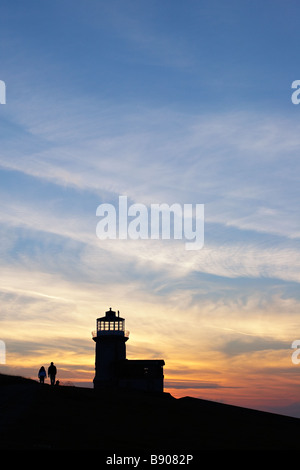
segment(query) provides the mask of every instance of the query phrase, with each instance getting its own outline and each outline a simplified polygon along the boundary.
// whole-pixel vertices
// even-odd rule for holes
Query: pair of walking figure
[[[48,368],[48,376],[50,379],[51,386],[55,384],[55,379],[57,372],[56,366],[55,366],[52,361],[50,365]],[[44,383],[45,378],[47,374],[45,369],[44,366],[42,366],[39,371],[38,375],[40,382],[40,383]]]

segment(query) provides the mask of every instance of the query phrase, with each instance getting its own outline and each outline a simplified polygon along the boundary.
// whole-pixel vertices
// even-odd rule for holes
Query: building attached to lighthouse
[[[97,318],[97,330],[91,334],[96,344],[95,353],[95,367],[94,388],[101,388],[114,387],[163,392],[163,367],[165,364],[164,360],[130,360],[126,359],[126,343],[129,338],[129,332],[125,330],[125,319],[110,308],[103,317]]]

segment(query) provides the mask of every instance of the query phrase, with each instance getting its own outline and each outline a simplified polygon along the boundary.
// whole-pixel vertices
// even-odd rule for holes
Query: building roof
[[[105,312],[105,316],[99,318],[96,320],[107,321],[124,321],[125,319],[119,316],[119,310],[117,316],[115,311],[114,311],[110,308],[111,309]]]

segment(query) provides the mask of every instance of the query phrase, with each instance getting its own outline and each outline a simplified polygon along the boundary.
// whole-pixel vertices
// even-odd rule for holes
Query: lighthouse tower
[[[125,331],[125,320],[119,316],[119,310],[117,314],[111,308],[105,312],[105,316],[97,319],[97,331],[93,333],[93,339],[96,343],[95,371],[94,388],[116,386],[118,381],[117,367],[119,362],[126,359],[126,346],[125,344],[129,337],[129,332]]]
[[[95,375],[93,382],[95,388],[122,388],[149,391],[163,392],[163,383],[164,377],[163,372],[164,360],[160,359],[150,360],[141,359],[133,360],[126,359],[126,342],[129,337],[129,332],[125,330],[125,320],[117,313],[111,309],[105,312],[105,316],[97,319],[97,330],[91,334],[96,344]]]

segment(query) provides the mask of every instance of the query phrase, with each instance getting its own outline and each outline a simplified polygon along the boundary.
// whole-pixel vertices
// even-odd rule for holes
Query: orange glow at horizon
[[[180,361],[179,357],[165,360],[166,364],[164,368],[164,391],[177,398],[187,396],[257,409],[267,410],[271,407],[288,405],[298,401],[299,385],[296,377],[299,376],[300,370],[294,365],[289,362],[289,352],[284,351],[256,352],[249,355],[241,355],[228,364],[220,358],[218,353],[208,355],[198,363],[194,361]],[[44,352],[34,356],[26,356],[26,363],[22,356],[8,353],[6,365],[0,366],[0,372],[21,375],[37,380],[38,369],[43,364],[47,370],[51,360],[55,363],[58,369],[57,378],[62,385],[71,385],[89,387],[93,387],[94,369],[94,351],[92,347],[88,354],[79,355],[74,351],[52,351],[51,355]],[[147,358],[147,349],[143,355],[139,354],[138,358]],[[283,377],[279,372],[285,366],[286,372]],[[131,353],[130,358],[135,358]]]
[[[187,396],[253,408],[261,409],[292,404],[298,401],[298,381],[300,366],[292,365],[289,340],[294,337],[292,322],[282,321],[280,328],[280,317],[275,325],[270,322],[267,313],[262,317],[256,312],[252,312],[241,321],[234,313],[224,309],[212,318],[209,314],[209,306],[202,305],[201,316],[196,308],[194,312],[188,311],[193,319],[186,320],[182,313],[181,304],[177,308],[171,304],[161,312],[161,306],[142,302],[126,304],[119,314],[125,318],[126,329],[130,330],[130,335],[126,345],[127,359],[164,359],[164,390],[176,398]],[[46,369],[52,360],[58,368],[57,378],[63,384],[72,384],[78,386],[93,386],[95,356],[95,344],[92,339],[91,333],[95,328],[97,317],[101,316],[109,308],[105,306],[95,312],[94,299],[90,299],[89,308],[85,305],[59,305],[58,312],[62,311],[64,315],[40,319],[30,305],[27,308],[27,318],[18,322],[18,333],[15,328],[16,322],[7,320],[2,322],[2,336],[6,343],[6,364],[0,366],[0,372],[26,376],[37,380],[37,373],[42,364]],[[268,343],[270,337],[276,337],[281,349],[275,349],[278,344]],[[57,306],[57,301],[53,299],[52,304]],[[41,308],[46,300],[38,304]]]

